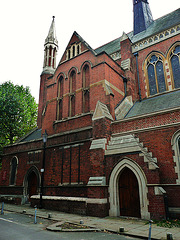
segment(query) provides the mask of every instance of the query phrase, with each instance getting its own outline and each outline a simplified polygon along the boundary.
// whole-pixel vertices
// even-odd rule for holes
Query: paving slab
[[[120,227],[123,227],[125,231],[123,234],[126,235],[147,239],[149,231],[149,225],[147,220],[142,220],[131,218],[110,217],[102,218],[86,216],[82,216],[77,214],[73,214],[67,213],[51,210],[41,209],[37,209],[37,217],[46,218],[51,216],[50,220],[61,221],[69,221],[73,223],[80,223],[82,220],[86,226],[90,227],[94,227],[103,231],[106,230],[114,232],[119,232]],[[180,240],[180,228],[175,227],[171,228],[166,228],[157,226],[156,224],[152,224],[152,240],[161,240],[165,239],[168,232],[173,233],[173,240]],[[30,207],[29,205],[18,205],[8,204],[4,203],[4,210],[20,213],[31,215],[34,215],[35,209]]]

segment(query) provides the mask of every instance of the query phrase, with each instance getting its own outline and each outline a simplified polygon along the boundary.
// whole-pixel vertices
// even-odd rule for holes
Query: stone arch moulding
[[[180,45],[180,41],[177,41],[172,44],[170,46],[167,50],[166,54],[167,60],[169,58],[171,53],[172,49],[178,45]]]
[[[80,72],[82,72],[82,70],[86,64],[87,65],[91,68],[93,67],[93,65],[91,61],[89,60],[88,60],[84,62],[83,63],[80,68]]]
[[[180,151],[178,141],[180,138],[180,129],[176,131],[173,135],[171,141],[172,149],[174,152],[174,154],[173,159],[176,164],[175,169],[175,171],[178,177],[176,181],[177,184],[180,184]]]
[[[173,50],[175,50],[176,47],[180,45],[180,41],[177,41],[171,45],[167,51],[166,56],[167,54],[167,60],[170,72],[171,79],[172,83],[171,81],[172,87],[174,89],[179,88],[179,84],[178,86],[175,86],[175,81],[173,73],[172,65],[171,60],[171,53],[174,57],[174,54],[172,54]],[[179,77],[177,80],[176,78],[176,82],[180,82],[178,81],[179,79]]]
[[[56,83],[57,83],[61,76],[66,80],[67,78],[66,74],[64,72],[60,72],[57,76],[55,82]]]
[[[31,166],[26,173],[25,178],[24,176],[24,181],[23,185],[24,185],[23,193],[24,199],[23,203],[26,203],[27,202],[28,188],[28,178],[33,171],[36,175],[37,177],[37,188],[39,193],[40,183],[40,178],[41,180],[40,175],[38,168],[35,166]]]
[[[111,173],[109,183],[109,200],[110,206],[109,215],[112,216],[119,216],[120,214],[119,199],[119,195],[118,182],[120,174],[125,167],[129,168],[135,175],[137,179],[139,187],[140,202],[140,206],[141,218],[144,219],[150,219],[150,214],[148,211],[147,187],[146,184],[147,182],[146,177],[143,171],[138,164],[133,161],[133,160],[126,158],[124,159],[123,159],[116,165]]]
[[[167,89],[162,91],[167,91],[169,87],[167,78],[166,73],[165,63],[166,59],[163,53],[158,51],[153,51],[148,54],[143,62],[142,67],[142,69],[144,73],[148,96],[161,93],[160,89],[158,89],[158,81],[157,74],[155,74],[156,84],[156,88],[157,92],[152,94],[151,92],[150,94],[150,86],[148,72],[148,66],[150,66],[150,65],[155,67],[155,65],[154,64],[150,64],[150,60],[153,55],[155,55],[157,58],[156,65],[158,61],[162,63],[164,79],[165,87]]]
[[[69,78],[73,70],[74,71],[75,71],[76,74],[80,73],[79,72],[78,68],[74,66],[69,69],[71,70],[69,70],[67,75],[68,77]]]
[[[162,57],[163,59],[163,63],[165,61],[166,57],[163,53],[164,52],[158,51],[153,50],[152,52],[151,50],[151,52],[147,54],[142,63],[142,70],[146,71],[145,70],[145,67],[147,63],[147,60],[151,58],[152,55],[158,55]]]

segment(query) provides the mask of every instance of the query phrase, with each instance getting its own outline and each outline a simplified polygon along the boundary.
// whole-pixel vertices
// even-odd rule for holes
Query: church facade
[[[124,33],[118,38],[96,49],[92,49],[88,43],[76,32],[74,32],[57,67],[56,66],[56,54],[58,50],[58,43],[55,33],[55,22],[53,18],[44,47],[44,63],[40,81],[40,86],[38,116],[38,127],[14,144],[4,148],[0,181],[0,200],[22,204],[30,201],[32,206],[37,205],[44,208],[93,216],[125,216],[146,219],[156,219],[180,216],[180,8],[158,19],[153,20],[148,0],[134,0],[134,30],[128,34]],[[47,135],[47,143],[42,141],[44,135]]]

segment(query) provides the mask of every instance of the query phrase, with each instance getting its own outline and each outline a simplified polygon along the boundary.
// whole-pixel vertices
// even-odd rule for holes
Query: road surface
[[[55,232],[48,231],[47,232],[46,227],[54,223],[52,220],[37,218],[37,224],[34,224],[34,218],[35,217],[22,214],[15,213],[9,212],[5,212],[5,214],[4,215],[0,215],[0,240],[103,240],[101,239],[110,240],[135,240],[135,238],[132,238],[116,234],[107,233],[103,232]]]

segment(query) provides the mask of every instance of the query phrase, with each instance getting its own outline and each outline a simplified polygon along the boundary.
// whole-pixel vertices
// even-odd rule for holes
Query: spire
[[[58,46],[58,43],[56,35],[55,22],[55,16],[51,17],[53,18],[49,31],[48,35],[45,41],[45,44],[50,43],[50,42],[53,43]]]
[[[53,19],[49,30],[48,35],[45,40],[44,49],[44,58],[43,73],[46,73],[53,74],[55,70],[56,66],[56,56],[58,48],[58,41],[56,36],[55,23],[55,18],[53,15]]]
[[[135,35],[145,30],[150,26],[153,21],[153,19],[149,4],[147,0],[133,0],[134,8],[134,35]]]

